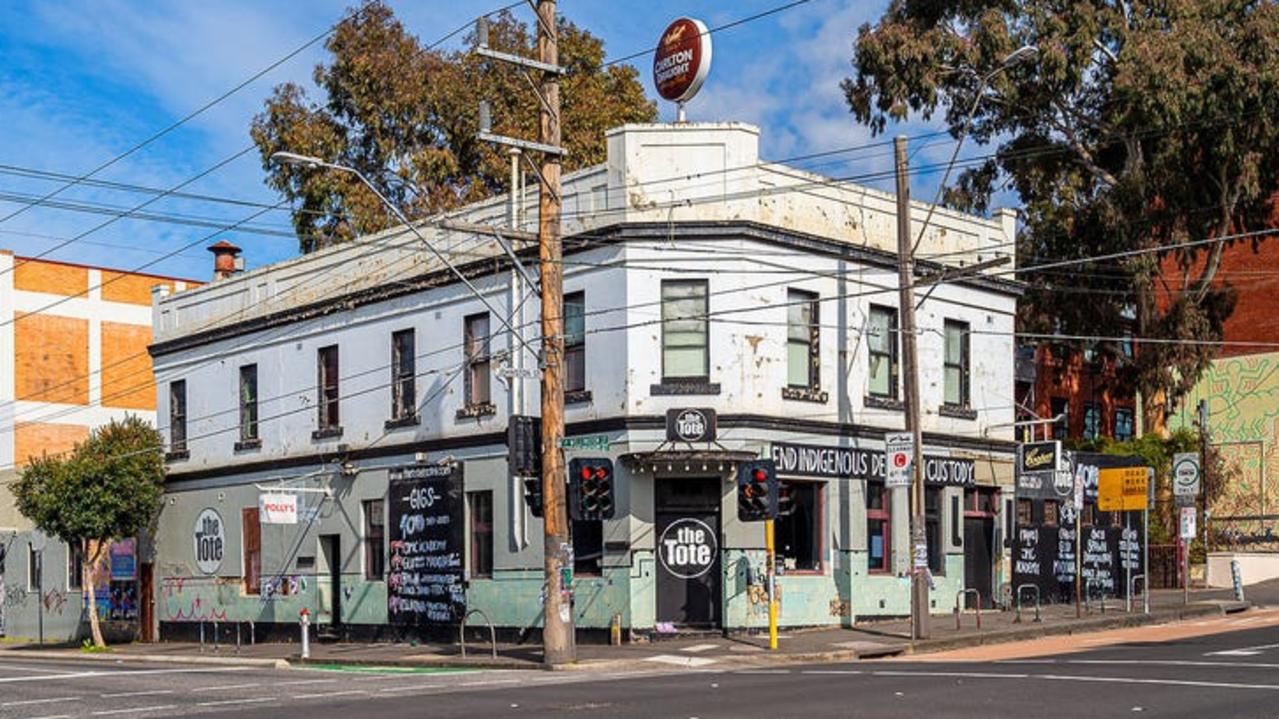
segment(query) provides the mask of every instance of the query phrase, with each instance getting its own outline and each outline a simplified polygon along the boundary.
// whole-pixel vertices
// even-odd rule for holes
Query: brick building
[[[29,554],[30,523],[17,512],[8,486],[31,457],[68,451],[95,427],[132,413],[154,424],[156,398],[148,347],[151,340],[151,288],[161,285],[174,292],[195,284],[184,280],[18,256],[0,249],[0,577],[0,636],[22,636],[34,631],[35,601],[23,601],[28,594],[50,593],[48,604],[67,608],[46,618],[46,637],[59,638],[74,636],[79,627],[78,602],[65,602],[65,592],[78,589],[66,547],[51,541],[46,551],[43,576],[36,582]]]

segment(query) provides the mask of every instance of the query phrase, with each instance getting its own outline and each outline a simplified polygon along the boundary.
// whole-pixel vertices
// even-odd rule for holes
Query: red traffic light
[[[767,473],[764,469],[760,468],[756,468],[753,473],[753,481],[758,483],[767,481],[768,477]]]

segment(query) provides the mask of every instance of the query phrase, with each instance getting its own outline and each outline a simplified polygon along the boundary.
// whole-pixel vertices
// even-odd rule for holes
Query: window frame
[[[43,572],[43,551],[38,552],[28,542],[27,569],[27,592],[37,592],[41,590],[43,586],[42,576]]]
[[[471,579],[492,579],[495,558],[494,535],[494,492],[490,490],[476,490],[466,492],[467,530],[467,576]],[[487,523],[477,522],[477,503],[480,499],[487,502]],[[482,545],[476,542],[483,537],[487,537],[487,543]],[[478,527],[486,527],[488,531],[481,531]]]
[[[781,484],[787,485],[792,492],[798,487],[803,487],[805,491],[811,491],[813,498],[812,538],[813,546],[811,552],[814,566],[785,569],[787,575],[820,575],[825,573],[827,568],[825,540],[826,510],[826,492],[827,482],[816,480],[794,479],[780,479]],[[777,561],[784,564],[785,557],[781,549],[781,533],[777,525],[791,517],[778,517],[775,521],[775,533],[777,537]]]
[[[259,514],[259,507],[242,508],[241,515],[241,538],[243,581],[244,595],[260,595],[261,591],[262,567],[262,553],[261,526]]]
[[[317,349],[317,426],[319,431],[335,430],[341,427],[340,406],[340,357],[338,345],[328,345]],[[332,357],[331,369],[326,358]]]
[[[970,323],[948,318],[943,321],[943,405],[953,408],[962,409],[968,409],[971,404],[971,380],[970,375],[971,367],[970,344]],[[959,403],[947,401],[946,381],[950,369],[957,369],[959,373]],[[949,345],[950,332],[952,328],[958,331],[960,344],[959,349],[959,364],[952,363],[949,358]]]
[[[872,317],[877,313],[885,314],[889,321],[887,331],[889,333],[887,353],[877,349],[868,340],[867,392],[869,396],[887,400],[896,400],[900,399],[899,356],[899,313],[896,307],[872,304],[868,309],[867,318],[867,326],[873,326]],[[875,357],[886,358],[888,365],[888,375],[889,387],[887,393],[881,393],[874,390],[870,384]]]
[[[83,552],[78,543],[67,543],[67,591],[84,591],[83,583],[84,565]]]
[[[385,582],[387,562],[385,538],[385,500],[381,498],[361,500],[364,559],[363,575],[365,581],[376,582]],[[381,524],[373,524],[374,513],[370,509],[375,505],[381,507],[378,513],[381,517]]]
[[[585,308],[585,292],[580,290],[564,294],[563,299],[564,357],[564,392],[582,392],[586,390]],[[571,316],[582,322],[582,332],[569,333],[569,323]],[[575,313],[570,308],[578,308]]]
[[[488,311],[465,316],[463,320],[463,338],[466,367],[464,387],[465,404],[468,408],[489,406],[492,402],[492,385],[490,377],[492,356],[490,342],[492,333],[491,317]],[[476,332],[477,325],[482,321],[484,326],[484,333],[481,339]],[[484,392],[479,392],[482,385]]]
[[[798,288],[787,288],[787,336],[786,340],[787,354],[787,387],[795,389],[819,390],[821,373],[820,337],[821,332],[820,319],[820,293]],[[791,345],[799,345],[803,347],[806,360],[805,382],[801,384],[791,382]],[[806,305],[809,313],[807,327],[792,322],[791,311]],[[797,330],[802,330],[803,338],[797,338],[791,335]]]
[[[867,557],[869,574],[891,574],[893,570],[891,490],[882,481],[868,480],[865,485],[866,501]],[[871,546],[871,522],[881,522],[880,534],[883,550],[883,557],[880,567],[869,566],[869,561],[872,557]],[[871,506],[873,496],[878,496],[880,505],[877,509]]]
[[[1102,436],[1102,415],[1100,403],[1094,402],[1085,402],[1083,408],[1083,417],[1082,438],[1086,440],[1095,440]],[[1092,426],[1090,432],[1090,418]]]
[[[239,430],[241,443],[260,442],[259,405],[259,391],[257,363],[240,366],[239,371]],[[251,388],[251,400],[246,398],[246,388]]]
[[[935,576],[945,576],[945,543],[943,509],[945,502],[945,488],[941,486],[924,486],[924,506],[925,538],[928,551],[929,570]],[[935,503],[930,503],[930,499],[935,499]]]
[[[1052,425],[1052,439],[1063,440],[1069,438],[1070,416],[1070,399],[1061,397],[1051,397],[1049,406],[1050,408],[1050,415],[1049,419],[1062,415],[1060,420],[1054,421]],[[1056,408],[1061,407],[1060,411]]]
[[[1135,433],[1135,413],[1134,409],[1126,407],[1116,407],[1114,414],[1114,438],[1118,441],[1128,441],[1132,439]],[[1125,432],[1121,436],[1120,427],[1125,427]],[[1121,423],[1121,417],[1126,417],[1125,421]]]
[[[705,383],[709,381],[710,356],[709,320],[707,316],[709,309],[709,279],[681,279],[675,280],[663,279],[661,283],[660,290],[661,318],[661,374],[663,383]],[[672,324],[677,322],[700,323],[703,341],[700,346],[702,354],[702,374],[692,375],[672,375],[669,371],[667,353],[673,349],[687,349],[696,346],[691,344],[672,346],[668,344]],[[700,317],[668,317],[668,306],[676,300],[668,297],[668,288],[681,287],[700,287],[702,304]]]
[[[188,450],[187,441],[187,397],[185,380],[177,380],[169,382],[169,451],[173,453],[180,453]]]
[[[415,328],[406,328],[391,333],[391,392],[392,396],[391,413],[391,420],[411,420],[417,417],[416,374],[416,339]]]

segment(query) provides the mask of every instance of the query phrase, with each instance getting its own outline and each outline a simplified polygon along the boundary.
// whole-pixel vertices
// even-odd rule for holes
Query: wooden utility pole
[[[571,571],[571,558],[565,497],[565,466],[559,443],[564,436],[564,418],[561,211],[561,155],[545,152],[542,156],[538,232],[540,265],[542,341],[541,356],[544,363],[541,387],[545,590],[543,639],[545,665],[556,666],[575,661],[574,627],[572,601],[564,581],[566,568]],[[539,89],[543,101],[540,105],[539,143],[558,148],[561,143],[559,79],[556,73],[543,71]],[[555,0],[539,0],[537,4],[539,61],[552,66],[558,65]]]
[[[906,430],[912,434],[911,487],[910,491],[911,607],[912,638],[917,640],[929,638],[930,603],[927,570],[927,542],[924,518],[924,498],[922,448],[916,326],[915,317],[913,252],[911,231],[908,165],[905,136],[897,136],[894,141],[896,170],[899,297],[903,367],[903,389],[905,408]]]

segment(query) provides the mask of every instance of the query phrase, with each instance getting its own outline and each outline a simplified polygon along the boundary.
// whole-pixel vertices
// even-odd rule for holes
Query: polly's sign
[[[712,54],[711,36],[706,26],[699,20],[688,18],[679,18],[670,24],[663,33],[654,54],[653,74],[655,87],[659,95],[667,100],[682,103],[690,99],[699,91],[709,72]]]

